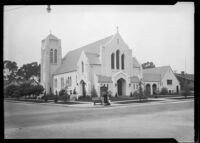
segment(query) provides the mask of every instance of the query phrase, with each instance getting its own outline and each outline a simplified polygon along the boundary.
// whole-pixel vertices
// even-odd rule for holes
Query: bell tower
[[[50,33],[46,38],[42,40],[41,51],[41,71],[40,78],[41,83],[45,89],[46,93],[48,94],[53,93],[53,74],[57,68],[61,65],[62,57],[61,44],[61,40],[57,38],[57,37]]]

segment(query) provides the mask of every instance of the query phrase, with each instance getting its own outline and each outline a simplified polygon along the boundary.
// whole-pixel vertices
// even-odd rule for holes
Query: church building
[[[71,95],[75,90],[78,96],[86,95],[91,96],[92,90],[96,90],[96,92],[100,97],[100,88],[103,86],[107,87],[112,94],[112,96],[118,95],[119,96],[124,95],[128,96],[138,90],[140,80],[143,79],[143,71],[140,63],[136,59],[135,55],[132,55],[132,48],[129,48],[118,31],[115,34],[99,40],[74,50],[70,51],[62,58],[61,45],[61,40],[52,34],[49,34],[46,38],[42,40],[41,55],[41,83],[44,87],[47,94],[52,93],[56,94],[62,89],[67,89]],[[156,86],[157,85],[156,89],[159,89],[161,82],[159,81],[155,81]],[[147,77],[147,73],[146,72],[144,77],[144,83]],[[154,92],[149,92],[152,94]]]

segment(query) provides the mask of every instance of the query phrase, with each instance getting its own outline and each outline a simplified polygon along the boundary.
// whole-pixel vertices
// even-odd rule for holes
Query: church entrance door
[[[82,95],[85,97],[86,96],[86,92],[85,85],[86,84],[82,79],[81,82],[80,81]]]
[[[126,82],[123,78],[119,78],[121,79],[117,80],[117,88],[118,94],[119,96],[126,95]]]

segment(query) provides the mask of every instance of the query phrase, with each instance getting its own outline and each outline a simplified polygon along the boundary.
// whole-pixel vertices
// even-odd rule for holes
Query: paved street
[[[186,101],[175,102],[157,103],[128,104],[121,106],[117,106],[93,108],[82,108],[62,106],[44,105],[35,103],[35,104],[4,102],[4,106],[5,110],[4,114],[5,118],[5,138],[174,138],[181,142],[189,142],[193,141],[194,131],[194,105],[193,100],[188,100]]]

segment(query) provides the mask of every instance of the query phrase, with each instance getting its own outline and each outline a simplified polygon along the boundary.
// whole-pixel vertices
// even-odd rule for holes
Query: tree
[[[65,89],[61,89],[59,93],[60,98],[65,102],[68,100],[69,100],[69,95]]]
[[[16,75],[18,68],[17,63],[13,61],[6,60],[5,62],[4,60],[4,79],[8,79],[6,80],[11,81],[15,79],[16,79]]]
[[[144,93],[144,86],[142,81],[140,81],[139,84],[139,100],[142,101],[142,99],[147,99],[147,95],[145,91]]]
[[[31,62],[33,63],[25,64],[21,67],[19,69],[17,72],[17,76],[18,76],[23,79],[28,80],[32,77],[34,76],[38,77],[39,80],[40,76],[40,64],[39,66],[37,62]]]
[[[44,89],[43,86],[39,85],[35,85],[31,87],[32,89],[32,93],[36,95],[37,96],[42,93],[43,93]]]
[[[23,82],[25,83],[20,84],[19,88],[20,94],[21,96],[25,96],[33,94],[33,89],[32,85],[28,82]]]
[[[184,83],[182,95],[183,95],[186,99],[188,95],[189,96],[191,93],[190,92],[189,85],[185,82]]]
[[[5,97],[12,97],[16,96],[16,91],[19,90],[19,86],[14,84],[9,84],[11,85],[6,86],[4,90],[4,93]]]
[[[167,95],[168,93],[168,89],[164,87],[161,89],[161,90],[160,94],[163,95]]]
[[[155,68],[155,64],[152,62],[145,62],[147,63],[143,63],[142,66],[143,69],[151,68]]]
[[[77,88],[74,88],[73,93],[73,94],[77,94],[76,89]]]

